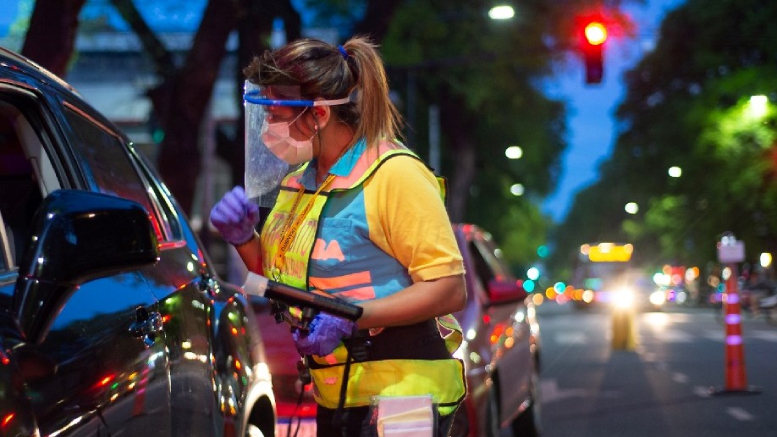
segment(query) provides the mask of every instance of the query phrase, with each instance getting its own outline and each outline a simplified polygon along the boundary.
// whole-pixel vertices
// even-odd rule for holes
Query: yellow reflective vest
[[[347,175],[331,175],[315,190],[306,190],[301,182],[307,163],[284,178],[279,195],[261,233],[264,275],[285,284],[304,289],[316,289],[310,283],[308,275],[309,263],[324,212],[331,197],[353,195],[362,189],[362,185],[386,160],[399,155],[418,157],[403,146],[384,141],[377,149],[367,149],[363,139],[341,158],[352,160],[352,167]],[[431,394],[441,415],[451,414],[467,393],[462,361],[451,357],[443,359],[384,359],[376,361],[351,362],[345,402],[345,407],[367,406],[375,396],[408,396]],[[342,343],[333,353],[325,357],[312,356],[311,375],[315,385],[315,398],[317,403],[327,408],[337,409],[347,353]],[[337,277],[319,279],[322,283],[331,284],[332,288],[354,286],[343,281],[362,281],[384,275],[407,276],[404,267],[375,246],[375,254],[367,253],[366,258],[375,270],[366,275],[359,271],[338,271]],[[461,329],[454,317],[449,315],[437,319],[437,324],[446,331],[445,346],[450,354],[461,344]],[[369,250],[370,244],[361,244],[353,250],[360,251]],[[390,281],[400,285],[393,293],[413,282]],[[350,248],[346,243],[337,248],[347,252]],[[344,227],[343,232],[348,232],[347,223],[334,225]],[[444,185],[440,184],[440,192],[444,197]],[[329,294],[329,289],[320,286]],[[379,288],[376,297],[381,297]]]

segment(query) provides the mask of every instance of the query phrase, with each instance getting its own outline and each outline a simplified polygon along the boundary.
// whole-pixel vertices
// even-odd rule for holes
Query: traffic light
[[[583,29],[582,47],[581,48],[585,66],[585,83],[590,84],[597,84],[601,82],[603,77],[603,47],[607,37],[607,29],[600,21],[588,21]]]

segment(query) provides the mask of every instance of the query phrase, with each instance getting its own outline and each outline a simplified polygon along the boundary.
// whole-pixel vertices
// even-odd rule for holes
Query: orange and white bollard
[[[736,263],[744,261],[744,246],[742,242],[736,241],[732,235],[726,235],[718,244],[718,256],[720,261],[727,263],[728,275],[725,281],[726,293],[723,303],[725,330],[725,385],[717,388],[710,388],[710,394],[716,395],[727,394],[753,394],[760,393],[759,389],[748,385],[745,366],[741,311],[737,282],[738,274]]]

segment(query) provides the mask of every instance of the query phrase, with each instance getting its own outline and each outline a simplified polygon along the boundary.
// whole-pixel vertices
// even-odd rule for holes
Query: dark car
[[[0,48],[0,343],[0,435],[9,436],[240,436],[275,435],[275,404],[256,318],[240,289],[221,281],[180,208],[154,172],[121,131],[82,100],[70,86],[15,53]]]
[[[451,435],[455,437],[499,437],[504,429],[516,437],[533,437],[540,434],[540,331],[534,305],[519,281],[511,273],[501,256],[501,251],[491,234],[472,224],[456,224],[453,229],[464,259],[468,295],[465,309],[455,315],[463,330],[464,342],[454,355],[464,361],[469,393],[456,417]]]

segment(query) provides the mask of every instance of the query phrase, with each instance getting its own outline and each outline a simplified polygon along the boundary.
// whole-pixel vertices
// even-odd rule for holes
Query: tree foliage
[[[669,263],[699,266],[716,259],[716,243],[723,232],[729,231],[745,242],[749,261],[755,261],[759,253],[777,251],[777,234],[772,224],[777,222],[777,190],[775,184],[777,145],[776,85],[777,55],[774,49],[777,33],[773,23],[777,16],[777,4],[750,0],[690,0],[665,17],[656,48],[626,75],[627,94],[617,111],[619,130],[614,153],[600,168],[601,178],[597,183],[580,192],[565,222],[556,232],[557,248],[553,261],[560,267],[566,255],[585,241],[618,240],[634,242],[636,259],[648,269]],[[622,209],[627,202],[636,202],[641,209],[631,217]],[[681,178],[668,178],[667,171],[672,165],[682,168]],[[771,102],[761,109],[750,97],[767,96]]]
[[[273,18],[278,17],[284,20],[288,40],[300,37],[301,23],[299,13],[289,0],[208,0],[190,49],[183,56],[183,61],[179,62],[148,24],[133,0],[110,0],[113,5],[142,43],[145,52],[152,62],[158,77],[157,84],[147,92],[152,103],[154,119],[164,133],[157,164],[159,172],[186,211],[191,211],[197,179],[201,169],[200,130],[206,114],[216,78],[219,73],[226,54],[226,41],[232,31],[237,30],[239,37],[238,57],[235,87],[242,90],[243,77],[240,70],[249,62],[252,56],[268,48]],[[61,77],[65,77],[79,27],[79,15],[87,0],[36,0],[26,35],[22,53]],[[235,183],[242,183],[243,155],[234,151],[242,149],[242,130],[231,136],[219,132],[217,152],[232,165]],[[380,29],[387,27],[395,1],[378,2],[371,0],[365,2],[367,13],[358,26]],[[234,102],[240,107],[242,113],[242,102]]]
[[[486,13],[492,2],[459,0],[432,0],[425,2],[406,1],[397,12],[383,46],[383,51],[396,89],[400,91],[404,112],[408,119],[411,146],[424,156],[428,155],[430,126],[426,108],[432,105],[438,106],[442,157],[440,172],[450,179],[449,210],[452,220],[476,223],[489,230],[502,244],[506,259],[516,266],[537,262],[537,248],[546,242],[546,234],[553,223],[539,211],[540,200],[555,189],[561,170],[561,156],[566,147],[566,107],[563,102],[549,98],[541,89],[540,80],[553,73],[553,66],[561,61],[570,50],[575,50],[577,16],[593,10],[597,3],[589,1],[569,1],[562,7],[547,1],[525,1],[515,5],[514,19],[502,21],[490,20]],[[618,10],[618,2],[613,2],[608,13],[624,32],[627,26]],[[505,158],[505,148],[517,145],[523,149],[523,157],[517,161]],[[510,193],[516,183],[525,189],[525,195],[517,197]]]
[[[595,0],[567,0],[562,6],[545,0],[527,0],[516,6],[516,17],[504,22],[491,21],[485,13],[492,4],[484,0],[431,0],[425,3],[408,0],[330,0],[323,2],[306,1],[301,3],[316,24],[334,25],[350,34],[369,34],[381,47],[389,68],[391,80],[409,124],[407,131],[410,145],[426,157],[430,130],[426,110],[432,105],[439,107],[442,157],[440,172],[449,178],[449,210],[453,220],[475,222],[495,234],[512,264],[525,264],[536,260],[536,248],[545,242],[545,233],[552,223],[538,211],[541,198],[553,191],[560,173],[560,157],[566,146],[565,103],[547,98],[539,84],[566,52],[574,49],[574,17],[601,3]],[[226,54],[225,44],[230,32],[237,30],[239,41],[235,86],[239,90],[243,80],[240,70],[255,55],[268,47],[273,18],[283,18],[289,40],[300,36],[301,15],[291,0],[209,0],[189,51],[171,54],[135,7],[140,4],[132,0],[109,0],[141,41],[159,79],[148,93],[156,121],[165,133],[157,164],[161,174],[186,211],[191,211],[201,158],[198,142],[213,86]],[[33,58],[64,77],[78,25],[76,18],[85,0],[37,0],[25,47]],[[217,154],[232,165],[234,183],[240,183],[243,171],[241,120],[237,121],[238,133],[217,132]],[[521,160],[508,160],[504,154],[506,146],[518,145],[525,151]],[[613,19],[618,23],[617,0],[608,2]],[[527,194],[518,198],[509,192],[518,183]],[[40,35],[52,31],[45,36],[62,44],[43,44]]]

